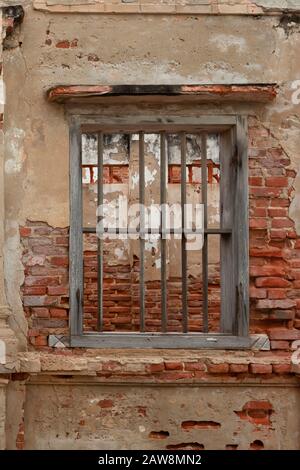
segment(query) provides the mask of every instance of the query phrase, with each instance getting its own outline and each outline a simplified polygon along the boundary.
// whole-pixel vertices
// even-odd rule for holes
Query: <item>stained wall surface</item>
[[[0,338],[16,336],[15,361],[7,361],[9,369],[0,370],[17,383],[0,389],[0,429],[7,428],[0,438],[2,448],[163,448],[177,446],[258,448],[299,449],[299,389],[291,365],[292,343],[300,338],[300,96],[299,91],[300,6],[297,1],[275,2],[172,2],[154,2],[107,2],[31,1],[21,1],[25,14],[21,24],[14,24],[4,8],[2,70],[6,91],[5,107],[1,115],[0,146],[0,241]],[[85,374],[78,383],[42,384],[45,374],[71,376],[85,360],[86,351],[66,349],[58,352],[49,346],[49,335],[68,333],[69,299],[68,258],[69,198],[69,141],[67,116],[63,105],[47,102],[46,91],[57,85],[171,84],[277,84],[277,98],[271,103],[223,103],[218,101],[208,104],[168,105],[148,104],[141,107],[131,104],[98,105],[96,112],[104,116],[127,115],[155,115],[242,114],[249,117],[250,271],[251,333],[268,335],[271,351],[249,352],[248,359],[223,360],[223,352],[219,353],[217,364],[208,371],[196,355],[187,369],[176,362],[172,365],[149,360],[154,386],[141,385],[139,369],[133,361],[130,378],[136,374],[135,383],[127,386],[128,376],[123,374],[116,385],[92,384]],[[117,374],[116,359],[104,367],[105,374]],[[232,383],[242,384],[246,379],[252,383],[244,387],[225,386]],[[173,383],[167,387],[158,385],[159,381]],[[99,350],[96,356],[100,360],[106,352]],[[15,5],[13,1],[5,1],[2,6]],[[66,359],[67,355],[73,358],[70,366]],[[220,383],[215,383],[215,376],[221,377]],[[31,380],[36,373],[41,380]],[[6,318],[8,310],[10,314],[7,327]],[[280,8],[290,8],[285,14]],[[13,407],[17,395],[18,407]]]

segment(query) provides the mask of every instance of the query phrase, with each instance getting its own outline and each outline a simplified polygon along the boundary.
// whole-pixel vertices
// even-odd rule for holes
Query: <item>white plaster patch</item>
[[[23,146],[25,136],[25,132],[23,129],[15,128],[11,128],[6,131],[5,136],[6,154],[9,156],[5,163],[5,174],[13,174],[21,172],[23,162],[25,157]]]
[[[154,156],[159,163],[160,161],[160,136],[157,134],[145,134],[144,137],[144,141],[146,145],[147,151],[147,153],[154,155]]]
[[[157,250],[158,248],[158,236],[151,236],[150,238],[145,240],[145,251],[147,251],[151,252],[153,248],[154,249]]]
[[[123,248],[116,248],[114,251],[116,257],[120,260],[126,260],[127,258],[125,251],[125,247]]]
[[[248,78],[247,76],[237,72],[235,70],[231,70],[231,65],[224,62],[219,62],[208,62],[204,65],[205,71],[207,75],[207,83],[233,83],[231,84],[237,83],[244,84],[248,83]]]
[[[155,175],[157,174],[157,170],[155,168],[152,172],[146,165],[145,170],[145,183],[146,187],[152,184],[155,180]]]
[[[43,266],[45,262],[46,256],[44,255],[33,255],[27,260],[26,264],[29,266],[33,266],[38,265]]]
[[[227,52],[230,47],[234,47],[237,51],[241,53],[242,52],[246,49],[246,41],[244,37],[234,36],[235,35],[217,34],[219,35],[214,35],[210,37],[209,41],[215,45],[217,47],[223,52]]]
[[[131,179],[131,183],[130,185],[132,190],[138,185],[139,181],[139,174],[136,172],[132,174]]]

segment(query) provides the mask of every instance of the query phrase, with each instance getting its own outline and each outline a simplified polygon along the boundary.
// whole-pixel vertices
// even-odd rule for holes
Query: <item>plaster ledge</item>
[[[196,84],[194,85],[59,85],[48,90],[47,96],[48,102],[64,103],[97,102],[106,101],[108,97],[129,97],[129,102],[135,99],[146,101],[152,101],[156,98],[159,102],[166,101],[174,101],[184,102],[188,101],[199,102],[223,101],[228,102],[250,102],[267,103],[273,101],[277,95],[277,84]]]
[[[266,1],[236,0],[207,0],[203,2],[183,0],[175,0],[169,3],[160,3],[159,0],[148,0],[148,2],[138,0],[125,2],[120,0],[108,0],[104,2],[100,0],[77,0],[73,2],[70,0],[33,0],[33,7],[37,10],[45,11],[55,13],[78,13],[101,14],[165,14],[163,15],[182,14],[211,15],[278,15],[283,12],[294,12],[299,10],[299,7],[284,5],[279,6]]]
[[[58,374],[73,373],[81,375],[95,375],[99,372],[105,371],[114,374],[125,373],[129,371],[141,374],[148,366],[159,365],[167,362],[174,363],[178,363],[193,364],[197,363],[207,365],[209,364],[218,365],[226,364],[247,365],[253,364],[258,365],[287,365],[291,364],[290,355],[278,356],[269,353],[259,354],[252,351],[226,351],[172,350],[124,350],[94,349],[85,351],[80,355],[66,351],[57,353],[35,352],[29,352],[19,353],[20,372],[25,373],[53,373]]]

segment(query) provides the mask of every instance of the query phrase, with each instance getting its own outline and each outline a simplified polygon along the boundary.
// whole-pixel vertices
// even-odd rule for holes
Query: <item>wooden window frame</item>
[[[102,348],[141,348],[224,349],[249,349],[255,344],[258,338],[249,336],[249,236],[248,211],[248,156],[247,117],[239,115],[203,115],[192,117],[167,116],[163,117],[143,116],[122,116],[111,118],[94,115],[71,115],[70,120],[70,346],[75,347]],[[221,210],[221,228],[231,227],[232,232],[230,237],[221,237],[221,306],[220,333],[180,333],[114,332],[83,332],[83,267],[82,202],[81,135],[85,132],[100,132],[106,132],[153,132],[157,131],[178,132],[220,132],[220,164],[223,183],[220,188]]]

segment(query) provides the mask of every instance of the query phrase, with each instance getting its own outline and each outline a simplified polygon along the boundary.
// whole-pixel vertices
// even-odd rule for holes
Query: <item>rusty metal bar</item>
[[[98,236],[97,244],[98,274],[97,282],[98,292],[98,320],[97,325],[99,331],[103,331],[103,239]],[[98,209],[99,211],[99,206],[103,207],[103,133],[98,133],[98,173],[97,196],[97,201]],[[98,215],[97,220],[97,224],[101,223],[101,216]]]
[[[145,284],[144,280],[145,270],[145,235],[144,237],[145,229],[145,167],[144,144],[144,133],[140,131],[139,136],[139,193],[140,215],[140,234],[139,238],[140,242],[140,278],[139,282],[140,296],[140,331],[143,332],[145,331]]]
[[[187,268],[187,262],[186,239],[185,229],[186,227],[186,203],[187,199],[186,190],[186,137],[185,133],[182,133],[181,138],[181,204],[182,226],[183,231],[181,241],[181,256],[182,278],[182,325],[183,333],[188,333],[188,291]]]
[[[167,191],[167,171],[166,148],[166,136],[165,132],[161,132],[160,137],[160,149],[161,153],[160,166],[160,193],[161,215],[161,306],[162,328],[162,332],[165,333],[167,332],[167,247],[165,234],[166,230],[166,213]]]
[[[201,186],[202,190],[202,201],[204,213],[204,241],[202,251],[202,288],[203,302],[203,332],[206,333],[208,332],[208,235],[206,231],[207,227],[208,214],[207,211],[207,135],[204,133],[201,138],[201,158],[202,162],[201,167],[201,178],[202,182]]]

